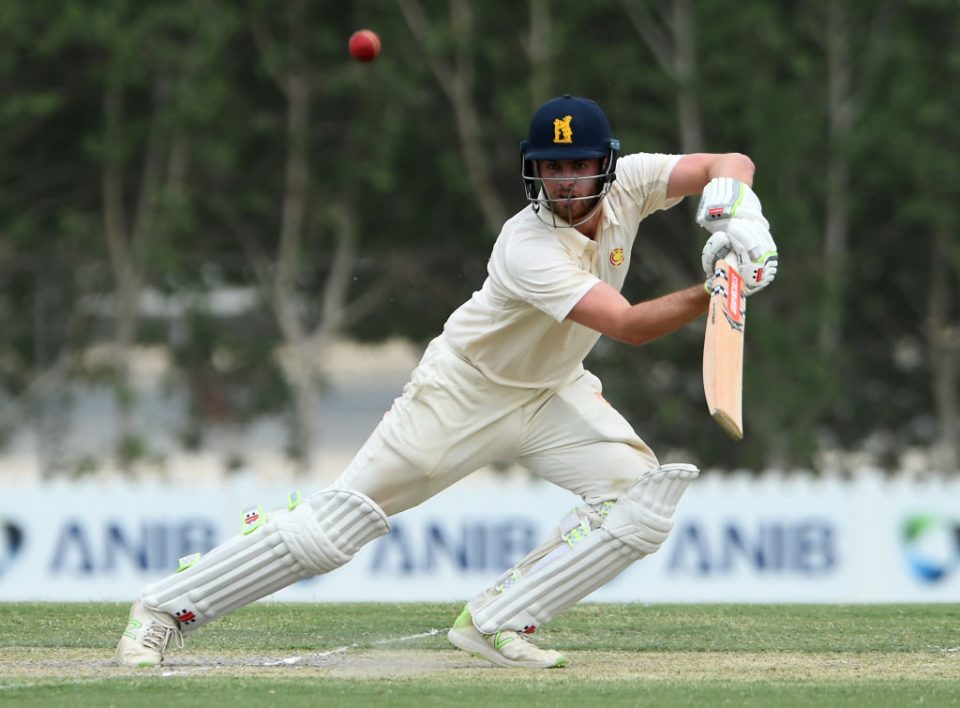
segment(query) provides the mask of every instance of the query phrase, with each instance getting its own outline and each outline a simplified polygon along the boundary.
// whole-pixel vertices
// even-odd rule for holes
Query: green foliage
[[[282,411],[287,391],[283,376],[271,352],[275,335],[268,323],[244,321],[231,324],[196,308],[187,313],[183,327],[171,346],[176,371],[183,376],[176,383],[188,390],[191,434],[186,439],[198,448],[202,441],[202,427],[204,423],[234,424],[248,422],[258,417]]]
[[[605,107],[626,152],[679,150],[677,82],[660,62],[671,48],[669,3],[592,2],[550,9],[546,49],[539,64],[530,48],[530,4],[469,3],[469,25],[459,25],[449,3],[420,2],[429,28],[421,43],[396,2],[314,3],[74,0],[58,3],[6,0],[0,8],[0,152],[0,271],[0,396],[12,400],[60,357],[109,341],[114,327],[107,309],[90,306],[117,292],[117,266],[105,239],[105,174],[117,170],[131,263],[151,291],[173,295],[235,287],[263,290],[278,264],[289,153],[302,146],[308,156],[307,207],[295,272],[297,309],[307,330],[320,323],[339,236],[337,209],[356,215],[358,242],[348,302],[382,285],[388,293],[374,309],[345,323],[346,334],[369,341],[400,335],[423,342],[438,332],[448,314],[481,285],[492,238],[466,165],[462,118],[441,80],[452,75],[477,115],[479,148],[489,162],[491,192],[509,213],[522,207],[517,147],[533,107],[559,92],[593,96]],[[699,325],[638,351],[609,343],[588,362],[607,383],[607,394],[654,447],[725,467],[814,466],[824,448],[855,449],[881,430],[895,448],[932,442],[934,393],[929,367],[928,288],[934,233],[956,234],[960,145],[955,90],[960,78],[960,18],[955,1],[768,3],[687,2],[694,12],[696,88],[706,150],[747,152],[758,166],[756,185],[780,247],[783,266],[775,286],[751,303],[746,366],[745,441],[734,447],[707,420],[699,384]],[[240,316],[185,314],[140,324],[140,341],[166,346],[194,397],[191,444],[202,443],[201,426],[220,420],[247,421],[289,405],[289,389],[274,361],[281,334],[268,296]],[[644,222],[625,294],[636,301],[697,280],[702,236],[682,207]],[[847,250],[841,266],[842,289],[829,280],[824,262],[828,160],[840,161],[849,175]],[[847,43],[850,130],[830,133],[831,40],[837,30]],[[289,142],[289,70],[307,75],[311,100],[304,146]],[[375,28],[383,39],[383,54],[370,65],[351,61],[346,39],[360,25]],[[945,256],[950,320],[960,318],[960,241],[952,237]],[[647,23],[664,44],[655,50],[628,18],[628,6],[648,12]],[[229,404],[217,414],[197,402],[203,387],[214,387]],[[831,350],[819,343],[825,323],[836,323],[840,342]],[[109,100],[114,100],[115,133],[107,131]]]

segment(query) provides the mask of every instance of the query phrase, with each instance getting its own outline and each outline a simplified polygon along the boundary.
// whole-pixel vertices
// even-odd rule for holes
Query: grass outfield
[[[173,650],[162,668],[130,670],[112,664],[115,643],[126,622],[126,604],[0,603],[0,706],[253,706],[257,708],[317,705],[464,706],[487,704],[568,706],[818,706],[960,706],[960,605],[831,606],[817,605],[625,605],[587,604],[576,607],[537,634],[539,644],[562,650],[570,660],[568,668],[545,671],[499,669],[449,646],[444,633],[461,608],[452,604],[258,604],[239,611],[189,636],[184,651]]]

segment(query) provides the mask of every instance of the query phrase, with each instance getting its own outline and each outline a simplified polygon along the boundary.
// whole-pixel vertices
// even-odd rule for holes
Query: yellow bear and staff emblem
[[[566,115],[563,119],[558,118],[554,120],[554,143],[573,143],[573,132],[571,127],[572,115]]]
[[[609,256],[609,260],[611,264],[615,267],[621,266],[624,262],[624,252],[622,248],[619,247],[612,250]]]

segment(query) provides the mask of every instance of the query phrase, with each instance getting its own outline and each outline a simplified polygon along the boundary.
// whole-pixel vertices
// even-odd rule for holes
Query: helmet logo
[[[622,248],[619,247],[612,250],[609,256],[609,260],[611,264],[615,267],[621,266],[624,262],[624,252]]]
[[[554,119],[554,143],[573,143],[573,132],[570,124],[572,120],[572,115],[567,115],[561,119]]]

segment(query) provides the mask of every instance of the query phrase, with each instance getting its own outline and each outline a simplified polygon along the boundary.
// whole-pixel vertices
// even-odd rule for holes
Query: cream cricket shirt
[[[549,388],[564,382],[582,367],[582,362],[601,335],[597,332],[565,319],[576,303],[601,279],[620,291],[629,267],[632,247],[640,222],[655,211],[674,206],[680,199],[667,200],[666,191],[670,173],[681,156],[639,153],[622,157],[617,164],[617,177],[603,203],[601,221],[596,243],[572,228],[555,228],[543,223],[529,206],[504,223],[488,263],[488,276],[481,289],[453,313],[445,324],[443,338],[461,355],[497,384],[529,388]]]

